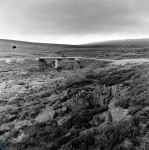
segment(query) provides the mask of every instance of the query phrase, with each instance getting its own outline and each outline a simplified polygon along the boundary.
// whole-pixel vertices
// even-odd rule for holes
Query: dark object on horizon
[[[16,49],[16,46],[13,46],[13,49]]]

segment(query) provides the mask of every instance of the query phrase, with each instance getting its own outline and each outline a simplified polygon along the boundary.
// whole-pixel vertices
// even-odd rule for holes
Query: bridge
[[[89,60],[104,61],[113,61],[115,60],[101,59],[94,58],[80,57],[41,57],[37,59],[42,62],[43,61],[47,59],[54,59],[55,61],[55,68],[58,68],[61,62],[61,61],[65,59],[66,60],[73,60],[77,63],[81,61],[80,60],[84,59]]]
[[[82,57],[41,57],[40,56],[39,61],[44,62],[44,60],[49,59],[54,59],[55,61],[55,68],[58,68],[60,65],[61,61],[65,59],[66,60],[74,60],[76,63],[80,61],[81,58],[82,60]]]

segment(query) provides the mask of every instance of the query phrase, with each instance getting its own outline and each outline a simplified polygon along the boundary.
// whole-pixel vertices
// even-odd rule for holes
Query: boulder
[[[57,123],[60,127],[61,126],[69,119],[65,118],[62,118],[58,120]]]
[[[132,144],[133,145],[131,141],[127,138],[122,142],[121,147],[122,148],[127,149],[132,148]]]
[[[119,122],[124,119],[127,115],[129,111],[130,110],[119,107],[115,107],[117,108],[114,108],[111,110],[112,122],[115,123]]]
[[[66,114],[69,110],[69,108],[65,106],[63,106],[61,110],[62,114]]]
[[[44,111],[39,114],[38,115],[35,119],[37,123],[38,122],[43,122],[54,119],[56,116],[57,115],[55,110],[49,110],[51,109],[47,110],[49,109],[46,110],[42,110]]]
[[[49,117],[52,119],[54,119],[56,114],[57,113],[53,110],[49,112]]]

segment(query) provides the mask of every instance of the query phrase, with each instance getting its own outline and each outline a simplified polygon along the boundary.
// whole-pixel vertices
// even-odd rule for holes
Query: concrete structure
[[[41,59],[40,57],[38,64],[39,62],[39,68],[43,70],[46,69],[47,65],[47,61],[45,59]]]
[[[55,68],[58,68],[60,65],[61,61],[65,59],[66,60],[72,60],[76,61],[77,64],[78,65],[80,64],[78,63],[77,62],[81,61],[79,60],[83,58],[81,57],[41,57],[40,56],[39,61],[47,59],[54,59],[55,61]],[[76,67],[76,64],[75,67],[75,68],[79,68],[79,66]]]
[[[61,60],[59,59],[55,59],[55,68],[58,68]]]
[[[82,59],[87,60],[89,60],[102,61],[100,62],[105,61],[111,61],[109,62],[114,61],[116,60],[102,59],[95,58],[81,57],[41,57],[37,59],[40,59],[38,60],[42,59],[46,60],[47,59],[51,59],[55,60],[55,68],[58,68],[62,60],[73,60],[77,62],[78,62]],[[77,67],[74,68],[79,68],[76,64]]]

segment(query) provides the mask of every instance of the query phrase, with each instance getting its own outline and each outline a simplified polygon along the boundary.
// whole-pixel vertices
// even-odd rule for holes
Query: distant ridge
[[[121,46],[125,44],[129,41],[130,44],[131,42],[132,47],[135,48],[142,48],[149,47],[149,38],[144,38],[140,39],[131,39],[117,40],[113,40],[100,42],[96,42],[85,44],[84,45],[84,46],[88,46],[93,47],[91,46],[102,47],[114,47]]]
[[[48,47],[52,47],[69,48],[85,48],[89,47],[104,48],[113,48],[117,47],[122,46],[128,42],[128,40],[130,44],[131,42],[131,48],[149,48],[149,38],[145,38],[141,39],[132,39],[116,40],[104,41],[100,42],[96,42],[84,44],[79,45],[63,44],[47,43],[40,43],[24,41],[10,40],[4,39],[0,39],[0,46],[1,44],[6,45],[16,45],[14,44],[18,45],[31,46]]]
[[[62,44],[48,43],[44,43],[32,42],[24,41],[14,40],[4,39],[0,39],[0,42],[4,42],[7,43],[5,42],[10,43],[22,44],[31,45],[44,46],[65,46],[63,47],[68,46],[76,46],[74,45],[66,44]]]

